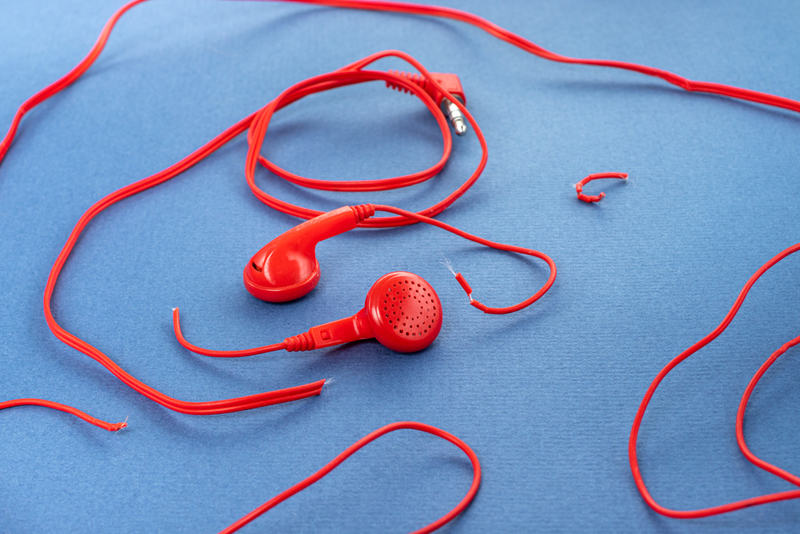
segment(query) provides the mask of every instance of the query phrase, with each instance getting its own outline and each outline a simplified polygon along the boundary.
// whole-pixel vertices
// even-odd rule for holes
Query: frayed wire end
[[[129,417],[127,415],[125,421],[113,424],[111,426],[110,430],[115,432],[127,427],[128,426],[127,422]]]
[[[458,276],[457,275],[453,268],[452,264],[449,259],[445,257],[443,253],[439,253],[443,260],[438,263],[444,265],[454,276]]]

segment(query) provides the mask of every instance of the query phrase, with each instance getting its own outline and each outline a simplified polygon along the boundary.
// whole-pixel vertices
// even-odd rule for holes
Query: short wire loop
[[[594,180],[603,179],[609,179],[613,178],[627,180],[629,174],[623,173],[610,172],[606,173],[598,173],[589,175],[575,185],[575,187],[577,194],[577,198],[582,201],[589,203],[599,202],[606,196],[604,192],[591,196],[583,194],[583,186]]]

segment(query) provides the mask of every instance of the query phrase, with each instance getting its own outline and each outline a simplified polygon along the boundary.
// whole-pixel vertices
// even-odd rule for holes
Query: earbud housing
[[[355,228],[358,223],[374,214],[374,208],[370,210],[361,206],[346,206],[318,216],[291,229],[274,239],[253,256],[245,268],[243,274],[245,287],[254,297],[271,302],[282,302],[294,300],[308,294],[317,284],[320,277],[320,266],[317,260],[315,248],[318,242]]]
[[[288,338],[284,341],[287,351],[303,351],[323,348],[360,340],[373,338],[391,350],[404,353],[420,351],[428,347],[438,337],[442,324],[442,312],[440,299],[431,286],[421,277],[412,273],[399,271],[384,275],[374,283],[367,295],[364,308],[353,316],[313,327],[306,333]]]
[[[439,334],[442,324],[442,309],[439,297],[430,285],[421,277],[412,273],[399,271],[384,275],[374,284],[368,293],[365,303],[365,310],[375,337],[381,344],[398,352],[416,352],[429,346]]]

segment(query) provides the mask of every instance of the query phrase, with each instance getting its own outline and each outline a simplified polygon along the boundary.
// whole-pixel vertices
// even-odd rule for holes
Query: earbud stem
[[[363,309],[355,315],[311,328],[308,332],[312,337],[314,342],[314,348],[318,349],[364,339],[369,339],[374,337],[373,331],[369,324],[366,310]]]
[[[310,245],[312,249],[318,242],[353,229],[357,226],[358,219],[352,208],[345,206],[308,220],[286,232],[280,238],[285,241],[293,243],[298,249]]]

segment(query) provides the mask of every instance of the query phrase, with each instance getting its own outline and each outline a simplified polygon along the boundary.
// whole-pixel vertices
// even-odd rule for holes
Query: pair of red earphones
[[[287,338],[281,343],[251,349],[224,351],[201,348],[186,341],[180,329],[179,308],[174,309],[173,318],[176,337],[185,348],[203,355],[219,357],[241,357],[279,350],[298,351],[318,349],[355,341],[374,338],[389,349],[399,352],[416,352],[426,348],[437,338],[442,326],[442,304],[436,292],[428,282],[418,275],[407,272],[391,272],[378,279],[367,293],[364,308],[352,316],[313,327],[307,332]],[[416,221],[429,223],[490,247],[528,254],[545,260],[550,267],[550,277],[538,292],[518,305],[505,308],[490,308],[472,298],[472,289],[460,273],[454,273],[457,280],[468,294],[471,304],[486,313],[510,313],[529,306],[550,289],[556,277],[556,266],[550,257],[537,251],[492,242],[466,233],[442,222],[408,211],[388,206],[367,204],[339,208],[304,222],[271,241],[252,257],[243,271],[244,285],[253,296],[269,302],[286,302],[305,296],[317,285],[321,275],[320,266],[316,256],[316,247],[319,242],[356,228],[358,224],[374,216],[376,211],[387,211]]]
[[[364,308],[353,316],[311,328],[308,332],[287,338],[282,344],[242,351],[211,351],[188,344],[180,333],[178,309],[174,310],[176,333],[183,346],[195,352],[211,356],[244,356],[281,349],[296,351],[318,349],[354,341],[375,338],[383,345],[397,352],[415,352],[427,347],[438,337],[442,324],[442,308],[440,299],[431,286],[420,276],[405,272],[394,272],[385,275],[375,282],[367,294]],[[286,302],[305,296],[316,286],[320,278],[320,266],[315,253],[316,245],[321,241],[355,228],[362,218],[375,212],[359,206],[341,208],[305,222],[286,232],[263,247],[248,263],[243,274],[245,287],[254,297],[271,302]]]

